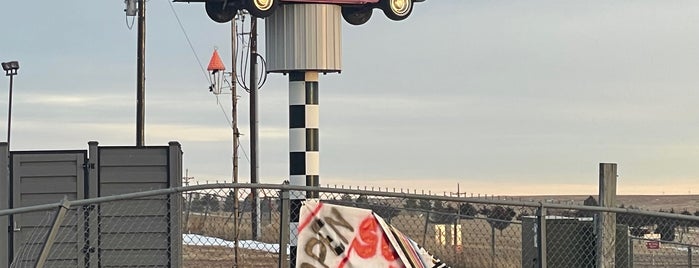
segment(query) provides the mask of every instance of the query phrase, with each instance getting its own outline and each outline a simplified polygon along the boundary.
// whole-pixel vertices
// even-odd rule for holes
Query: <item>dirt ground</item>
[[[233,248],[222,247],[218,246],[184,246],[183,251],[183,267],[188,268],[200,267],[204,268],[233,267],[234,261],[234,252]],[[251,267],[278,267],[278,254],[267,253],[262,251],[243,249],[239,249],[238,267],[244,268]]]

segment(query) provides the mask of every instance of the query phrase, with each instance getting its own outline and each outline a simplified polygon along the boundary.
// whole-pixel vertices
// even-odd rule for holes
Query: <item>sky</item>
[[[560,194],[597,194],[599,163],[618,163],[618,194],[694,194],[699,191],[699,26],[699,2],[687,0],[670,1],[650,0],[591,1],[555,0],[430,0],[416,4],[412,15],[403,22],[390,21],[377,9],[367,25],[353,26],[343,23],[343,73],[320,76],[320,184],[440,193],[460,192],[505,195]],[[95,140],[106,146],[135,145],[136,81],[136,28],[129,29],[123,1],[67,1],[5,1],[1,6],[4,22],[0,34],[0,61],[18,60],[21,66],[13,89],[12,150],[87,149],[87,141]],[[231,181],[231,131],[223,110],[230,113],[230,95],[213,96],[207,89],[208,83],[196,57],[205,65],[215,47],[230,67],[230,25],[209,21],[202,4],[170,3],[166,0],[147,1],[146,110],[146,145],[167,145],[168,141],[180,141],[186,170],[198,183]],[[288,177],[288,77],[272,73],[259,93],[260,129],[260,182],[279,184]],[[249,156],[248,94],[239,90],[241,143]],[[243,156],[240,160],[241,182],[249,181],[249,161]],[[173,13],[173,7],[192,43],[191,49]],[[264,45],[264,27],[260,27],[260,44]],[[0,107],[7,107],[7,97],[0,97]],[[7,118],[6,108],[2,108],[0,118]],[[8,88],[6,78],[0,88]]]

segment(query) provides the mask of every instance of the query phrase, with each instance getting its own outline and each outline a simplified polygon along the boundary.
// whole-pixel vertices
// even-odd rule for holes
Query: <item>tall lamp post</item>
[[[4,62],[1,64],[3,69],[6,73],[6,76],[10,76],[9,95],[8,109],[7,132],[7,138],[8,150],[10,149],[11,125],[12,100],[13,81],[13,77],[16,75],[19,68],[19,64],[18,61],[11,61],[9,62]]]

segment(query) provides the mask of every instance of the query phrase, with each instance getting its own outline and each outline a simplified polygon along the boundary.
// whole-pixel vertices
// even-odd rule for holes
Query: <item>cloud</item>
[[[34,146],[44,146],[61,138],[74,137],[79,138],[68,138],[68,140],[82,139],[85,143],[89,139],[105,140],[114,143],[135,138],[135,125],[130,123],[98,123],[66,122],[32,121],[20,121],[13,125],[13,133],[18,142],[25,144],[34,144]],[[170,141],[176,140],[184,143],[195,142],[212,142],[229,143],[232,138],[232,133],[229,128],[206,125],[186,124],[147,124],[145,130],[147,140],[164,144]],[[285,140],[288,136],[288,129],[262,127],[260,131],[260,137],[264,139],[281,139]],[[48,136],[53,137],[50,141],[46,140]]]
[[[25,94],[17,101],[27,105],[46,105],[64,108],[76,108],[89,106],[93,106],[96,104],[112,106],[122,106],[129,105],[134,102],[123,95],[106,95],[102,94],[86,95],[82,94],[78,95],[56,94]]]

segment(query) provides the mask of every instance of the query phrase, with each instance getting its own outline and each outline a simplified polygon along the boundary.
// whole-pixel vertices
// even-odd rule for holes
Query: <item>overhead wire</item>
[[[209,83],[210,84],[212,83],[211,79],[208,74],[204,68],[202,63],[196,52],[192,43],[175,9],[171,1],[166,1],[168,2],[173,13],[177,21],[180,28],[183,33],[190,48],[198,64],[205,78]]]
[[[211,79],[208,74],[204,68],[202,63],[195,50],[190,38],[189,37],[171,1],[166,1],[168,2],[173,13],[183,34],[184,35],[189,46],[206,80],[212,85]],[[233,128],[232,121],[226,112],[224,108],[219,100],[218,96],[216,96],[218,106],[219,106],[225,118],[227,123],[232,130]],[[247,152],[246,153],[245,148],[238,145],[237,149],[241,149],[245,157],[246,161],[250,162]],[[237,60],[237,54],[236,57]]]

